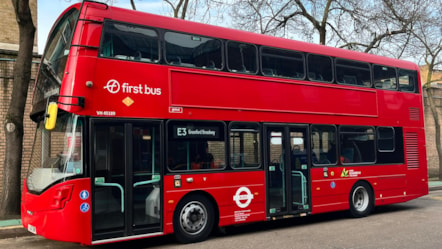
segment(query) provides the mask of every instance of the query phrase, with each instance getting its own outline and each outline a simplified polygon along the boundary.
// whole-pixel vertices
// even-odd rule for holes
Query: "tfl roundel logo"
[[[112,79],[107,82],[106,86],[104,86],[104,89],[106,89],[112,94],[118,93],[120,90],[120,85],[118,81],[114,79]]]
[[[237,206],[241,208],[245,208],[248,207],[254,197],[249,188],[245,187],[240,187],[236,192],[234,196],[233,195],[233,200],[236,202]]]

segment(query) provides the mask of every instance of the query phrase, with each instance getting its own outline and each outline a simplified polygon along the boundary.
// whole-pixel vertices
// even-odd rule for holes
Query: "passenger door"
[[[143,234],[155,233],[160,232],[161,225],[161,174],[160,170],[161,154],[161,122],[111,122],[94,118],[91,122],[91,158],[93,191],[92,204],[93,241],[112,238],[127,237]]]
[[[269,216],[274,216],[306,212],[310,210],[309,186],[310,170],[310,161],[308,157],[309,154],[308,125],[294,125],[290,126],[275,124],[268,124],[264,126],[265,138],[265,155],[267,179],[267,212]]]

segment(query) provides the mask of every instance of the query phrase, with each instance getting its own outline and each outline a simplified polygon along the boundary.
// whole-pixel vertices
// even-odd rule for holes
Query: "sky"
[[[38,17],[37,21],[38,43],[38,50],[39,54],[43,53],[44,48],[48,34],[52,26],[61,13],[68,7],[75,3],[82,2],[78,0],[37,0],[37,12]],[[168,11],[162,0],[135,0],[137,10],[151,13],[160,14],[164,14]],[[110,0],[107,2],[112,2],[112,5],[115,6],[125,8],[132,9],[131,5],[129,0]]]

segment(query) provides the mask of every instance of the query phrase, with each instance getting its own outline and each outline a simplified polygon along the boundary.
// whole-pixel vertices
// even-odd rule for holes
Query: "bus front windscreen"
[[[83,175],[83,140],[82,136],[83,130],[82,120],[76,115],[61,111],[59,114],[55,128],[50,131],[45,129],[44,121],[38,123],[35,136],[33,150],[30,165],[29,174],[27,178],[27,186],[29,191],[36,193],[40,193],[53,184],[58,182],[63,181],[67,178],[77,177]]]
[[[36,84],[34,89],[33,104],[35,109],[35,105],[42,104],[40,103],[46,104],[46,99],[51,96],[59,93],[62,80],[69,52],[76,22],[79,15],[79,10],[74,8],[64,14],[55,25],[52,29],[47,41],[36,81]],[[42,111],[42,108],[38,108],[32,112]],[[30,115],[33,117],[40,114],[35,113]]]

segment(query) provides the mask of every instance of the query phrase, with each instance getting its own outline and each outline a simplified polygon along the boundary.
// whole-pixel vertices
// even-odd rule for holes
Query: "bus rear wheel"
[[[212,203],[205,197],[200,195],[191,195],[183,198],[179,203],[174,213],[173,224],[175,236],[178,241],[182,243],[192,243],[202,241],[206,239],[212,231],[215,217]]]
[[[358,218],[368,216],[372,212],[374,205],[374,201],[373,192],[370,186],[365,182],[357,182],[353,187],[350,193],[349,199],[350,209],[350,213],[353,217]]]

